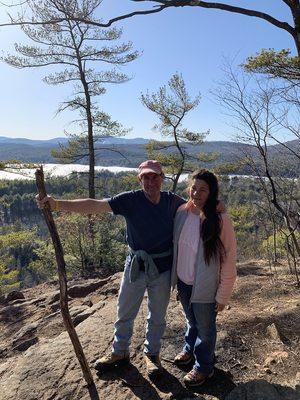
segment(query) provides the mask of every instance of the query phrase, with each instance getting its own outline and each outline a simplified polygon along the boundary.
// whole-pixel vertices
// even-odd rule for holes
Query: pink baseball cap
[[[150,173],[154,173],[161,176],[162,172],[163,174],[161,165],[158,161],[154,160],[147,160],[139,165],[138,170],[138,176],[140,177],[145,174]]]

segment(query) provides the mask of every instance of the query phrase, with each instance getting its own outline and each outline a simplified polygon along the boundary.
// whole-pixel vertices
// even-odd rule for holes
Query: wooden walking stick
[[[49,205],[47,202],[42,211],[48,227],[55,250],[59,280],[60,292],[60,303],[61,311],[64,323],[74,348],[77,358],[79,362],[92,399],[94,400],[99,399],[90,369],[84,354],[83,350],[72,321],[69,311],[68,303],[66,270],[63,250],[57,230]],[[37,186],[40,200],[41,200],[47,195],[44,182],[44,175],[42,165],[35,173]]]

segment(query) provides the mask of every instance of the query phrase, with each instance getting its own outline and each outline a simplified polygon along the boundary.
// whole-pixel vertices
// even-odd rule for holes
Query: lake
[[[88,172],[89,168],[89,165],[71,164],[43,164],[44,173],[49,177],[67,176],[74,172]],[[11,169],[8,171],[0,171],[0,180],[5,180],[3,179],[12,180],[18,179],[23,180],[35,180],[35,169]],[[96,166],[95,169],[96,171],[107,170],[116,173],[120,172],[129,171],[137,172],[137,168],[131,168],[114,166],[106,167],[100,166]]]
[[[44,172],[46,177],[58,177],[60,176],[65,177],[69,176],[73,172],[84,172],[88,173],[89,167],[88,165],[74,164],[43,164]],[[35,169],[21,169],[15,170],[11,169],[10,171],[0,171],[0,180],[35,180]],[[114,166],[96,166],[95,169],[97,171],[106,170],[114,173],[130,171],[131,172],[136,172],[139,170],[137,168],[133,168]],[[230,178],[239,177],[258,178],[254,176],[240,175],[233,175],[229,175]],[[181,182],[187,179],[188,174],[182,174],[179,181]]]

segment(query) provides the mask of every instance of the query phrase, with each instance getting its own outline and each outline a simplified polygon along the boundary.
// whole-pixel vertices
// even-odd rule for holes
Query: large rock
[[[72,298],[80,298],[85,297],[89,294],[97,290],[106,284],[112,278],[107,278],[105,279],[88,281],[80,284],[75,285],[71,285],[71,283],[68,289],[68,293],[69,299]],[[59,301],[60,297],[60,292],[61,291],[57,290],[48,295],[46,302],[47,305],[51,305],[56,302]]]
[[[25,351],[30,347],[38,343],[38,337],[35,336],[28,339],[21,342],[22,343],[16,344],[13,348],[13,350],[20,351]]]
[[[5,295],[5,299],[8,303],[9,302],[20,299],[25,299],[25,298],[24,294],[20,291],[13,291]]]
[[[60,297],[60,291],[58,290],[53,292],[49,295],[48,296],[46,301],[46,305],[52,305],[54,303],[59,301]]]
[[[281,341],[281,336],[279,331],[278,328],[275,323],[270,324],[272,325],[267,326],[267,334],[270,338],[271,339],[277,341]]]
[[[17,356],[9,359],[0,365],[0,396],[1,400],[46,400],[50,399],[57,400],[90,400],[85,384],[80,367],[76,358],[71,342],[67,333],[63,332],[53,340],[43,340],[38,346],[34,346],[25,351],[22,356]],[[89,363],[92,364],[99,355],[99,351],[104,352],[110,347],[113,330],[113,322],[116,314],[111,312],[116,308],[116,302],[113,298],[108,306],[104,308],[103,303],[97,306],[102,309],[100,315],[99,311],[95,318],[89,318],[78,326],[77,331]],[[108,385],[103,381],[98,381],[98,387],[101,394],[100,398],[104,398],[109,391]],[[97,378],[94,373],[94,377],[97,382]]]
[[[84,297],[100,288],[106,284],[110,279],[111,278],[105,278],[107,279],[103,279],[95,281],[86,282],[78,285],[74,285],[69,288],[68,289],[68,295],[73,298],[77,298]]]
[[[39,323],[37,322],[36,322],[26,325],[19,330],[15,335],[13,339],[13,344],[16,344],[17,342],[33,335],[37,329]]]

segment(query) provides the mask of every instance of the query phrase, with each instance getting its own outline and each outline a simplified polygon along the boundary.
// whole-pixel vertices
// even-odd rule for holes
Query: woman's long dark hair
[[[201,229],[200,234],[203,241],[204,251],[204,258],[207,265],[208,265],[212,258],[222,262],[226,253],[222,242],[220,238],[221,228],[221,222],[220,215],[217,211],[217,209],[219,190],[218,179],[213,173],[205,169],[201,169],[196,171],[191,175],[189,187],[191,187],[195,179],[203,180],[209,185],[209,196],[202,210],[205,216],[205,219],[201,225]]]

